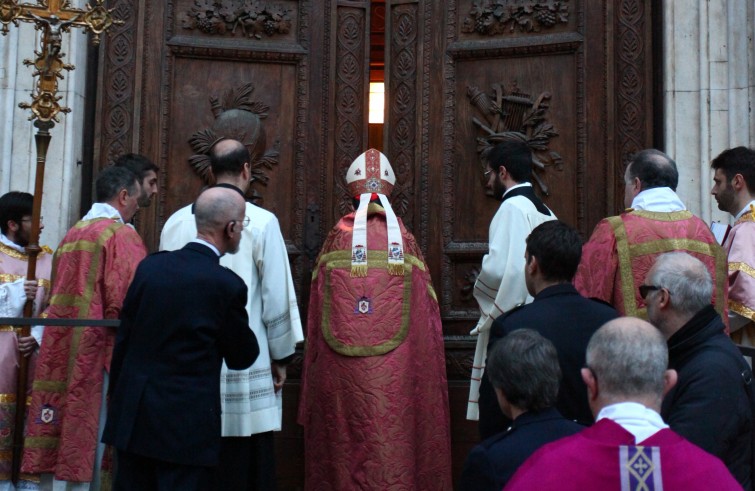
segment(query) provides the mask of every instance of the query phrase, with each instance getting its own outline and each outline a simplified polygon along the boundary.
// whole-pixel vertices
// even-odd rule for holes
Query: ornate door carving
[[[386,0],[386,61],[387,115],[383,142],[398,179],[393,195],[394,207],[418,240],[431,270],[444,321],[456,477],[469,447],[478,440],[476,425],[464,420],[473,343],[467,335],[478,315],[470,290],[487,249],[488,225],[499,203],[485,196],[479,151],[502,134],[519,133],[529,140],[544,167],[536,173],[544,199],[557,215],[587,235],[600,218],[617,210],[621,202],[623,163],[629,154],[652,143],[650,0],[591,2],[584,0]],[[205,182],[198,172],[207,142],[230,130],[218,123],[221,111],[237,110],[257,117],[261,129],[253,141],[258,173],[253,188],[261,205],[277,214],[292,262],[302,313],[306,313],[310,270],[326,232],[351,205],[344,181],[345,169],[367,145],[366,101],[368,92],[370,4],[369,0],[275,0],[271,1],[199,0],[113,0],[114,14],[127,22],[112,31],[100,50],[100,85],[95,140],[95,161],[100,168],[125,151],[145,153],[161,167],[159,200],[139,214],[137,227],[151,248],[155,248],[163,222],[178,208],[192,201]],[[300,488],[303,453],[300,428],[296,423],[298,364],[293,364],[285,390],[284,429],[278,436],[280,489]]]

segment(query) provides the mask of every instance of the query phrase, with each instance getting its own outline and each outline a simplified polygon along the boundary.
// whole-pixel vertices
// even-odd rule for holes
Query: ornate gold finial
[[[74,70],[74,65],[64,63],[63,58],[65,54],[61,52],[62,44],[62,33],[69,32],[71,26],[84,28],[93,34],[93,44],[98,45],[102,33],[114,24],[123,24],[123,21],[116,19],[112,16],[112,9],[108,9],[103,6],[104,0],[95,0],[94,5],[86,4],[86,10],[71,8],[69,0],[48,0],[37,5],[19,4],[18,0],[0,0],[0,34],[8,35],[10,24],[18,26],[18,21],[33,22],[36,29],[42,31],[40,50],[35,52],[36,57],[34,61],[24,60],[25,65],[34,67],[33,77],[38,78],[31,96],[33,102],[18,104],[22,109],[31,109],[32,113],[29,120],[58,121],[57,116],[60,112],[69,113],[70,109],[58,103],[63,98],[57,95],[58,81],[63,79],[62,70]]]

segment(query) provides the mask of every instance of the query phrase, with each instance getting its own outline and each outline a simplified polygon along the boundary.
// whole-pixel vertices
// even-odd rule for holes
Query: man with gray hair
[[[668,354],[663,336],[650,324],[640,319],[625,317],[608,322],[593,335],[587,348],[586,365],[580,372],[588,388],[588,399],[597,422],[580,433],[544,446],[522,465],[505,490],[557,489],[562,490],[606,489],[657,489],[686,491],[701,490],[732,490],[741,488],[719,460],[687,441],[669,428],[659,414],[664,394],[674,386],[677,376],[675,371],[667,369]]]
[[[676,193],[678,174],[676,163],[667,154],[655,149],[645,149],[634,155],[624,174],[625,194],[624,204],[627,209],[618,216],[609,217],[599,222],[583,249],[582,257],[574,282],[577,289],[583,296],[600,299],[611,304],[623,315],[645,318],[645,306],[636,289],[657,256],[665,252],[680,251],[690,252],[703,261],[716,283],[715,297],[711,299],[719,313],[725,312],[727,299],[726,253],[718,244],[707,224],[689,211]]]
[[[487,439],[472,449],[466,460],[459,483],[459,489],[474,491],[500,491],[521,464],[533,453],[545,444],[581,431],[585,427],[564,418],[555,407],[562,375],[557,352],[553,343],[533,329],[518,329],[495,344],[488,355],[486,374],[494,389],[501,411],[513,422],[508,429]]]
[[[678,384],[665,396],[661,413],[672,429],[700,447],[721,459],[744,488],[750,490],[753,461],[753,416],[752,373],[749,366],[725,332],[721,317],[709,303],[713,286],[705,264],[686,253],[668,253],[658,257],[639,290],[647,305],[649,319],[667,339],[669,354],[669,367],[678,371]]]

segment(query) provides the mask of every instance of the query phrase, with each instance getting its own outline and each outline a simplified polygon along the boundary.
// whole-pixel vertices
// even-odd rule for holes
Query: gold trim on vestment
[[[428,291],[428,293],[433,300],[437,303],[438,303],[437,295],[435,290],[431,283],[428,283],[427,287]]]
[[[16,394],[0,394],[0,404],[12,404],[16,403],[17,397],[16,399]]]
[[[11,332],[20,333],[23,327],[17,326],[2,325],[1,327],[0,325],[0,332]]]
[[[8,256],[12,258],[17,259],[24,261],[28,261],[28,256],[25,252],[21,252],[5,244],[0,243],[0,253]],[[45,254],[52,254],[52,250],[47,246],[43,245],[38,255],[39,258]]]
[[[38,390],[56,393],[65,393],[67,389],[67,382],[65,381],[34,380],[32,390]]]
[[[328,268],[343,268],[346,264],[351,268],[351,252],[346,250],[340,250],[321,255],[316,267],[313,272],[312,281],[314,281],[318,276],[321,264],[326,263]],[[378,267],[387,268],[388,251],[367,250],[367,261],[368,267]],[[404,259],[404,263],[419,268],[422,272],[426,271],[425,264],[415,256],[409,254],[405,254]]]
[[[661,221],[666,222],[687,220],[693,216],[691,212],[686,210],[671,212],[656,212],[644,210],[632,210],[630,214],[640,217],[656,221]]]
[[[20,279],[24,279],[26,275],[18,275],[6,273],[2,273],[4,274],[0,274],[0,283],[11,283],[16,281]],[[46,279],[41,278],[37,278],[37,286],[49,289],[50,285],[50,281]]]
[[[29,448],[33,448],[54,449],[58,447],[59,437],[37,437],[25,436],[25,447]]]
[[[740,271],[754,278],[755,278],[755,269],[746,263],[742,262],[729,262],[728,267],[729,271]]]
[[[755,322],[755,310],[751,309],[744,305],[729,298],[729,309],[741,316],[749,319]]]
[[[735,225],[745,222],[755,222],[755,207],[752,206],[754,205],[750,205],[750,211],[747,212],[741,216],[740,217],[735,223]]]
[[[350,254],[346,260],[327,261],[325,272],[326,273],[323,312],[321,327],[325,341],[336,352],[345,356],[376,356],[385,354],[395,349],[404,341],[408,334],[410,313],[410,300],[412,284],[412,267],[406,260],[405,256],[401,326],[394,336],[386,342],[370,346],[361,346],[347,345],[339,340],[333,335],[330,324],[330,313],[332,298],[330,275],[333,269],[350,270],[351,266]],[[370,268],[383,269],[387,270],[387,251],[381,251],[386,260],[380,261],[374,259],[374,265],[370,263]],[[376,255],[381,255],[380,251],[374,251]],[[336,251],[340,253],[349,251]]]
[[[682,238],[660,239],[637,244],[629,245],[625,223],[620,215],[607,218],[612,227],[616,240],[621,280],[622,296],[624,301],[625,315],[639,317],[647,319],[646,308],[638,308],[636,300],[636,286],[632,268],[632,260],[638,257],[648,255],[658,255],[664,253],[677,251],[682,252],[692,252],[713,257],[715,262],[716,303],[715,310],[722,315],[724,311],[724,295],[727,278],[725,274],[727,257],[722,247],[714,243],[708,243],[693,239]],[[659,212],[651,212],[638,210],[631,213],[651,220],[668,221],[686,220],[692,216],[691,212],[685,211],[667,213]],[[677,218],[661,218],[667,215],[675,215]]]

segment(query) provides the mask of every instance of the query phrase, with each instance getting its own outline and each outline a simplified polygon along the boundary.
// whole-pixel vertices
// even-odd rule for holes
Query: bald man
[[[663,395],[676,383],[676,371],[667,369],[668,355],[664,338],[651,324],[636,318],[625,317],[608,322],[593,335],[587,348],[586,367],[581,370],[583,379],[588,388],[588,400],[597,421],[594,425],[577,434],[544,446],[520,467],[505,490],[557,489],[562,490],[605,489],[657,489],[686,491],[693,490],[737,490],[742,489],[719,460],[690,443],[668,428],[659,414]]]
[[[206,490],[211,488],[220,452],[220,372],[223,361],[232,369],[245,369],[253,363],[259,354],[259,346],[253,333],[249,330],[246,309],[247,288],[242,279],[219,264],[220,257],[238,251],[244,220],[245,201],[237,192],[224,188],[211,188],[200,195],[195,205],[196,238],[178,251],[154,253],[139,265],[124,302],[111,368],[111,403],[103,441],[116,447],[118,464],[114,490]]]

